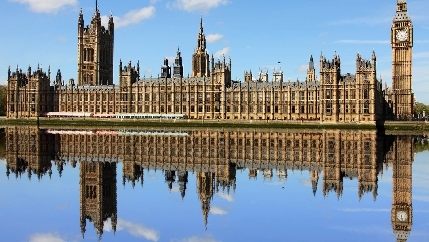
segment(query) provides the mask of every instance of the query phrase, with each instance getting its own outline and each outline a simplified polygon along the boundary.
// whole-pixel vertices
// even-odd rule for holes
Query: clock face
[[[396,33],[396,39],[400,41],[404,41],[408,39],[408,35],[407,31],[403,29],[404,30],[398,30]]]
[[[407,213],[403,211],[398,211],[397,214],[397,219],[402,222],[406,221],[408,217]]]

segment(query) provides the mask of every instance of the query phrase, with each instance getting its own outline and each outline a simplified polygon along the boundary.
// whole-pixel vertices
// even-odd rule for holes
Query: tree
[[[6,107],[7,97],[6,86],[2,85],[0,85],[0,116],[5,116],[6,114]]]
[[[416,115],[421,114],[422,114],[424,110],[427,116],[428,114],[429,116],[429,106],[419,102],[416,102],[415,107],[414,105],[414,110]]]

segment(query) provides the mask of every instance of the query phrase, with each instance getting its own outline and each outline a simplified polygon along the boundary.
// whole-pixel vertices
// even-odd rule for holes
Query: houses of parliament
[[[182,55],[178,48],[173,66],[165,59],[158,77],[141,77],[139,63],[119,63],[119,84],[113,85],[114,22],[113,15],[109,17],[107,27],[102,26],[100,13],[97,6],[89,24],[85,25],[84,17],[81,10],[78,19],[78,47],[77,80],[64,81],[60,69],[52,80],[50,68],[46,72],[39,67],[35,69],[8,71],[7,102],[7,117],[16,119],[40,117],[50,113],[72,114],[91,113],[99,116],[117,114],[179,114],[189,119],[216,120],[220,119],[239,120],[303,120],[333,123],[367,123],[372,124],[386,120],[410,120],[413,114],[412,67],[413,26],[407,11],[407,0],[397,0],[397,6],[391,29],[392,63],[392,87],[383,87],[382,81],[377,78],[377,60],[375,52],[370,53],[366,59],[357,53],[356,60],[356,72],[352,74],[341,74],[341,58],[336,53],[331,60],[322,54],[319,58],[319,74],[317,79],[316,72],[317,61],[311,55],[305,80],[290,81],[284,80],[282,71],[274,71],[270,80],[268,72],[260,72],[254,76],[251,71],[244,74],[244,82],[231,80],[232,61],[224,57],[217,60],[208,54],[202,19],[200,23],[196,47],[192,57],[192,74],[186,78],[183,74]]]

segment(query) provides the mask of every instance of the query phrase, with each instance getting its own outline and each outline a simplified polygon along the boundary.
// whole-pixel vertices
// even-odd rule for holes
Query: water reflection
[[[21,177],[26,174],[30,178],[35,175],[39,179],[51,175],[55,166],[61,176],[65,164],[70,163],[74,168],[79,161],[80,187],[80,220],[81,234],[85,234],[87,221],[93,224],[100,239],[105,222],[110,220],[112,230],[116,232],[117,218],[117,163],[122,162],[122,184],[131,183],[133,187],[139,183],[143,186],[144,180],[144,170],[162,170],[169,190],[177,181],[182,200],[186,195],[189,172],[196,173],[197,191],[200,202],[204,226],[207,226],[211,202],[215,193],[221,190],[228,192],[237,189],[236,178],[236,171],[247,169],[249,179],[257,179],[258,170],[262,172],[263,179],[271,180],[275,173],[280,180],[287,180],[288,172],[295,170],[309,171],[312,193],[316,196],[318,187],[322,187],[322,195],[335,194],[339,200],[343,194],[343,179],[358,179],[358,198],[370,193],[376,201],[378,193],[378,176],[383,173],[383,166],[393,168],[393,180],[391,216],[392,229],[398,241],[406,241],[411,231],[412,223],[412,188],[413,137],[409,136],[390,136],[371,131],[309,130],[242,130],[238,131],[212,130],[187,130],[183,131],[163,130],[129,131],[107,130],[88,131],[68,130],[41,130],[36,127],[7,127],[5,131],[6,137],[6,146],[7,176]]]

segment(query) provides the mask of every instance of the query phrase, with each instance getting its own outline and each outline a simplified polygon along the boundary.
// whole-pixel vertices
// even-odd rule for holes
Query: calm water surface
[[[0,224],[0,241],[134,241],[398,241],[429,241],[429,169],[427,140],[420,136],[395,136],[379,134],[375,131],[301,130],[228,130],[214,129],[178,130],[94,130],[88,131],[52,129],[44,130],[33,127],[8,127],[1,131],[3,137],[0,143],[0,209],[2,217]]]

